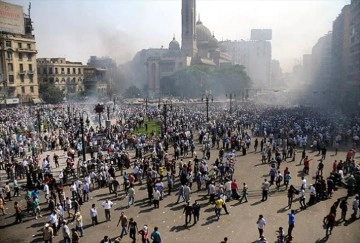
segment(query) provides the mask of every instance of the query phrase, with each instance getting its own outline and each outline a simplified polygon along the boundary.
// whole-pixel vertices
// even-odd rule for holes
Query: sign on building
[[[4,32],[18,34],[24,34],[25,29],[24,26],[24,19],[23,10],[22,6],[12,4],[1,1],[0,2],[0,32]]]
[[[19,98],[14,98],[12,99],[6,99],[6,104],[19,104]]]

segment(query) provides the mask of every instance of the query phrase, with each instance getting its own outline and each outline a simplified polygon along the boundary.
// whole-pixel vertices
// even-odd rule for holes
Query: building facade
[[[359,110],[360,104],[360,1],[356,0],[351,0],[350,9],[350,39],[349,56],[348,79],[348,84],[347,93],[350,95],[347,97],[353,97],[352,102],[356,103]]]
[[[30,103],[39,101],[38,83],[37,72],[36,54],[37,54],[35,37],[32,33],[32,23],[29,15],[24,14],[24,34],[13,33],[9,32],[0,32],[0,104],[7,104]]]
[[[37,63],[38,83],[49,83],[55,86],[64,92],[65,96],[72,96],[80,92],[84,91],[84,65],[80,62],[72,62],[68,61],[64,58],[37,58]]]
[[[346,88],[348,72],[349,63],[350,39],[350,5],[345,5],[339,15],[333,23],[332,34],[332,44],[331,51],[332,57],[331,80],[331,86],[330,86],[333,91],[342,91],[339,93],[343,95]],[[343,97],[340,98],[343,99]]]
[[[243,40],[239,41],[231,41],[229,40],[222,43],[225,46],[233,64],[237,64],[245,66],[245,69],[250,78],[252,79],[254,87],[259,88],[269,88],[271,81],[271,69],[272,51],[271,42],[266,40],[253,40],[247,41]]]

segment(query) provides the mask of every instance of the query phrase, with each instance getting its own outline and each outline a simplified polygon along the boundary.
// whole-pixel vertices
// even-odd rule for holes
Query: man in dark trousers
[[[191,217],[193,212],[193,208],[191,204],[190,206],[190,202],[188,201],[185,206],[183,211],[183,215],[185,212],[185,225],[189,225],[187,224],[191,222]]]
[[[192,206],[193,210],[194,224],[198,223],[196,222],[199,221],[200,211],[201,206],[200,205],[196,200]]]

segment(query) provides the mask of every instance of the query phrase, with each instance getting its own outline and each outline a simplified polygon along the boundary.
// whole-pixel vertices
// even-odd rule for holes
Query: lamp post
[[[148,106],[148,98],[146,98],[144,99],[145,105],[145,116],[147,114]]]
[[[87,127],[90,123],[89,117],[87,112],[85,111],[76,111],[75,114],[75,116],[78,115],[80,119],[81,132],[82,146],[82,150],[83,162],[87,161],[86,160],[86,151],[85,147],[84,130],[84,114],[86,114],[86,121]]]
[[[110,120],[110,106],[107,106],[107,120]]]
[[[202,96],[202,100],[203,102],[205,98],[206,107],[206,111],[207,121],[209,121],[209,116],[208,112],[209,108],[208,110],[209,106],[209,101],[210,99],[212,103],[213,101],[213,96],[210,94],[203,94]]]
[[[237,95],[235,93],[231,92],[228,94],[226,94],[226,97],[229,97],[230,101],[230,104],[229,113],[232,114],[232,99]]]
[[[113,101],[113,114],[115,111],[116,98],[114,96]]]
[[[67,110],[69,122],[70,124],[71,120],[70,113],[71,113],[70,109],[70,105],[67,105]]]
[[[95,106],[95,112],[98,114],[99,118],[99,123],[100,129],[102,128],[101,123],[101,113],[103,113],[104,109],[104,105],[99,104]]]
[[[172,109],[172,102],[169,100],[167,100],[163,102],[163,109],[164,125],[164,132],[162,136],[163,138],[164,136],[167,132],[167,110],[169,105],[171,111]],[[160,101],[158,106],[159,110],[161,108]]]
[[[41,132],[41,121],[40,108],[37,110],[37,115],[38,129],[39,135]]]

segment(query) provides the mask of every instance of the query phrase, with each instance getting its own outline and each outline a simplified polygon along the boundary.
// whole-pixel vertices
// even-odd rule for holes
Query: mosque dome
[[[169,50],[173,50],[177,51],[180,50],[180,46],[179,42],[175,40],[175,37],[173,37],[173,39],[169,44]]]
[[[215,37],[214,34],[210,39],[208,44],[209,48],[213,48],[215,49],[219,47],[219,45],[218,41]]]
[[[210,30],[205,26],[204,26],[200,20],[198,20],[196,24],[196,40],[199,42],[208,42],[212,37]]]

